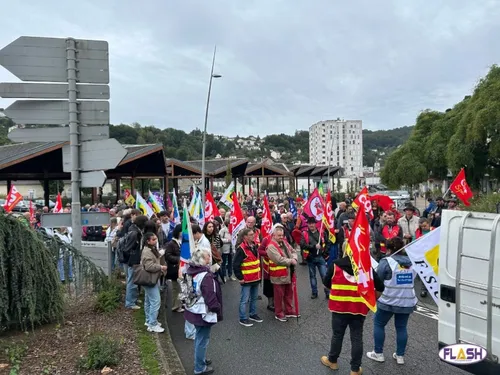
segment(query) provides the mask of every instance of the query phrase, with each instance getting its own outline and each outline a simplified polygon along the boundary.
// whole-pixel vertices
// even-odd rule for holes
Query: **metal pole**
[[[66,41],[67,59],[67,65],[69,112],[70,145],[71,155],[71,194],[72,198],[71,207],[71,218],[73,246],[81,251],[82,232],[81,223],[80,183],[79,152],[79,128],[78,113],[77,92],[76,61],[77,57],[76,48],[76,41],[69,37]]]
[[[206,139],[207,127],[209,107],[211,91],[213,76],[214,66],[216,54],[216,46],[214,46],[214,50],[212,63],[210,76],[208,92],[206,106],[203,135],[202,148],[202,167],[201,178],[202,182],[201,193],[202,206],[204,210],[205,204],[205,163],[206,143]]]

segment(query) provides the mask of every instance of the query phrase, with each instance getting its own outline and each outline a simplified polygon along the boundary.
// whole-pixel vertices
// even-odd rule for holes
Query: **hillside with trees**
[[[261,138],[257,135],[255,143],[256,147],[251,148],[239,146],[238,141],[246,138],[236,136],[232,139],[207,133],[207,158],[214,158],[218,155],[224,158],[231,156],[248,158],[254,160],[270,157],[272,151],[280,154],[279,161],[286,163],[302,162],[309,163],[309,132],[304,130],[296,130],[293,135],[285,134],[273,134]],[[161,129],[154,126],[144,126],[138,123],[110,125],[110,137],[115,138],[122,144],[140,144],[163,143],[166,157],[182,160],[201,160],[202,144],[202,131],[198,129],[188,132],[171,128]],[[372,166],[376,160],[383,162],[387,155],[407,140],[411,131],[412,127],[396,128],[398,129],[372,131],[363,129],[364,165]],[[7,137],[8,129],[15,125],[8,117],[0,117],[0,145],[11,143]]]
[[[500,177],[500,67],[494,65],[486,76],[480,80],[471,96],[465,96],[463,100],[444,112],[425,110],[417,116],[416,124],[407,142],[390,155],[381,174],[384,183],[393,187],[404,185],[415,185],[430,178],[445,179],[449,169],[454,176],[462,167],[466,167],[467,179],[472,186],[478,187],[486,174],[492,179]]]

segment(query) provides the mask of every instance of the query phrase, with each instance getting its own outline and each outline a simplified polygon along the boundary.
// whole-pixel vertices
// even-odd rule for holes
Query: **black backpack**
[[[117,253],[119,263],[128,263],[129,257],[130,259],[130,254],[127,250],[127,243],[130,237],[130,232],[129,230],[124,236],[119,239],[116,248],[116,255]]]

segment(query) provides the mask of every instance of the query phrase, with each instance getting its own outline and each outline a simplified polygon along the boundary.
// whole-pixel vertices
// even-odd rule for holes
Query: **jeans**
[[[115,270],[116,266],[116,251],[117,250],[113,249],[111,251],[111,272],[113,272]]]
[[[196,331],[196,335],[194,345],[194,362],[195,360],[194,373],[199,374],[206,370],[206,354],[208,345],[210,340],[210,336],[211,326],[195,326]]]
[[[185,337],[188,339],[194,339],[196,334],[196,330],[194,325],[186,320],[185,323],[185,330],[184,328],[185,333]]]
[[[256,304],[258,296],[259,285],[256,283],[251,285],[241,285],[241,293],[239,311],[239,319],[244,320],[248,319],[247,309],[247,305],[250,304],[249,311],[249,315],[252,316],[256,314]]]
[[[59,273],[60,279],[61,282],[65,281],[66,277],[64,260],[64,256],[62,259],[61,256],[58,260],[57,267]],[[73,260],[72,256],[70,256],[66,259],[68,259],[68,275],[70,280],[73,279]]]
[[[145,295],[144,304],[144,308],[147,326],[156,326],[158,323],[157,319],[161,303],[160,288],[158,284],[152,287],[144,286]]]
[[[383,354],[383,350],[385,338],[385,327],[394,314],[394,320],[396,332],[396,355],[400,356],[404,356],[408,340],[407,327],[410,314],[395,313],[378,308],[374,316],[374,333],[375,353]]]
[[[230,253],[226,254],[222,254],[222,258],[221,273],[222,277],[231,277],[232,275],[232,255],[233,254]]]
[[[322,281],[326,274],[326,262],[322,256],[316,256],[318,257],[308,258],[307,262],[309,270],[310,283],[313,295],[317,295],[318,291],[316,273],[316,269],[317,267]],[[325,290],[325,294],[328,295],[329,291]]]
[[[131,307],[136,305],[138,297],[139,292],[138,291],[138,286],[133,283],[134,269],[132,266],[128,266],[127,269],[127,281],[126,290],[125,307],[127,308],[131,308]]]
[[[341,352],[344,337],[347,326],[349,326],[351,343],[351,359],[350,363],[352,372],[358,372],[360,367],[363,354],[363,327],[365,319],[365,316],[348,314],[332,313],[332,325],[333,335],[332,335],[330,351],[328,357],[329,361],[336,364]]]

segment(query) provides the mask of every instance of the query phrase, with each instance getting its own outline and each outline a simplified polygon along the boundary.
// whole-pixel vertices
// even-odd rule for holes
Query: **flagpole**
[[[201,187],[202,195],[201,197],[202,201],[202,206],[205,207],[205,173],[206,175],[205,166],[206,142],[206,138],[208,117],[210,100],[211,91],[212,83],[213,78],[220,78],[222,75],[212,73],[214,72],[214,67],[216,55],[216,46],[214,46],[213,58],[212,61],[210,77],[208,91],[205,114],[204,125],[203,137],[202,144],[202,172],[201,170],[202,188]]]

